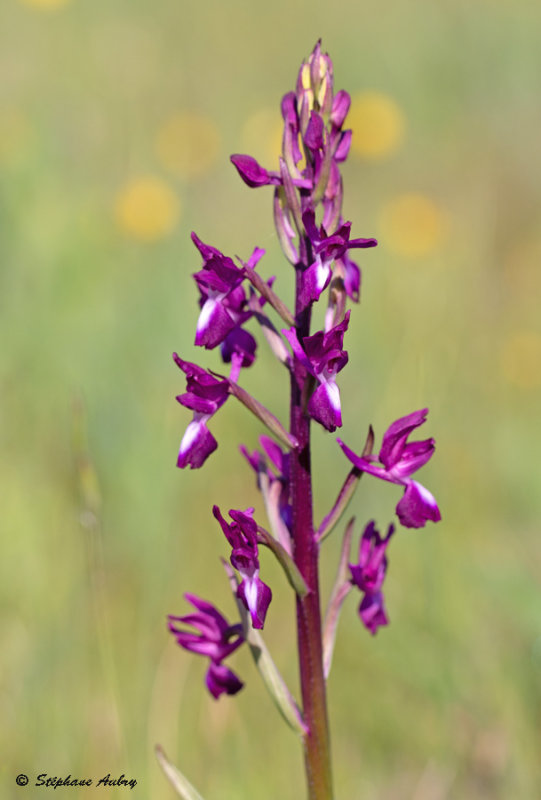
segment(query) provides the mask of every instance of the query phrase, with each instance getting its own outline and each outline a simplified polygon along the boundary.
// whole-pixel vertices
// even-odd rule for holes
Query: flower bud
[[[304,96],[309,101],[309,110],[321,111],[327,117],[331,112],[333,101],[333,71],[332,62],[329,56],[321,53],[321,41],[318,41],[307,61],[303,62],[299,72],[297,83],[297,100],[300,114],[301,101]]]

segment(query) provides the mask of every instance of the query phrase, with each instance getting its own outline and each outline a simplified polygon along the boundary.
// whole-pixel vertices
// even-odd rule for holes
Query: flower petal
[[[222,303],[222,297],[215,298],[209,297],[204,303],[198,319],[196,328],[195,345],[199,346],[203,346],[207,349],[212,349],[222,342],[235,327],[236,323]]]
[[[255,359],[255,355],[257,347],[257,343],[254,337],[250,333],[239,326],[237,326],[228,333],[221,346],[221,352],[222,360],[226,363],[230,363],[234,353],[237,353],[242,359],[241,366],[244,368],[251,366]]]
[[[410,433],[416,428],[425,422],[429,410],[426,408],[400,418],[391,424],[383,436],[382,444],[379,455],[380,460],[386,469],[391,469],[400,460],[405,443]]]
[[[344,90],[339,90],[334,97],[330,118],[333,125],[337,128],[341,128],[344,122],[350,107],[351,101],[350,95]]]
[[[252,188],[270,184],[276,184],[280,183],[279,179],[272,177],[267,170],[260,166],[256,159],[247,155],[235,154],[230,156],[230,160],[236,168],[240,176],[245,183]]]

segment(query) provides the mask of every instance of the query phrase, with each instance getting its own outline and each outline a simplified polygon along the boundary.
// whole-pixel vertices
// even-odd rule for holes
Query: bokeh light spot
[[[353,129],[352,146],[352,152],[366,159],[382,159],[395,153],[403,142],[405,130],[405,119],[402,110],[390,96],[374,91],[359,92],[353,96],[350,111],[346,120],[347,127]]]
[[[447,233],[448,222],[446,213],[440,208],[429,197],[416,193],[407,193],[395,197],[385,205],[381,213],[380,220],[382,231],[381,241],[392,250],[401,256],[417,257],[426,255],[438,249],[444,241]]]
[[[50,10],[62,7],[62,6],[67,5],[70,0],[19,0],[25,5],[46,10]]]
[[[157,155],[162,165],[182,178],[194,178],[209,171],[216,159],[220,149],[220,134],[215,124],[211,119],[196,112],[186,111],[176,113],[166,120],[157,133],[155,145]]]
[[[180,215],[180,204],[178,196],[164,181],[155,177],[149,176],[135,179],[130,182],[121,190],[117,196],[115,207],[115,217],[118,225],[123,232],[136,239],[143,241],[155,241],[169,234],[175,226]]]
[[[272,108],[262,108],[248,117],[242,128],[242,152],[248,153],[264,163],[270,169],[276,169],[281,152],[283,124],[280,115]]]
[[[535,388],[541,385],[541,335],[531,331],[518,331],[511,335],[502,347],[500,359],[501,372],[505,380],[515,386],[525,389]]]

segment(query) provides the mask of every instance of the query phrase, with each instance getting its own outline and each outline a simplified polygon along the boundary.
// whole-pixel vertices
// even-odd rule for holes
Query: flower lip
[[[424,527],[426,521],[430,521],[437,522],[441,520],[441,513],[434,497],[426,488],[416,481],[410,480],[407,485],[406,490],[402,498],[398,504],[396,510],[401,523],[404,527],[413,528]]]

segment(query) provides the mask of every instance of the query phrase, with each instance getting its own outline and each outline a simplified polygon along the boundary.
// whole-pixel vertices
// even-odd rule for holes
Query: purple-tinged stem
[[[291,374],[290,434],[298,440],[298,447],[290,452],[290,485],[292,508],[292,531],[294,560],[308,587],[308,593],[304,598],[297,597],[297,629],[300,677],[304,719],[308,729],[304,739],[305,764],[308,788],[308,800],[333,800],[331,773],[329,732],[324,674],[318,566],[318,546],[313,526],[310,445],[310,421],[303,409],[303,388],[307,378],[306,369],[294,359]],[[309,334],[311,311],[309,306],[302,311],[300,305],[302,272],[297,267],[296,282],[296,296],[297,332],[300,340]]]

